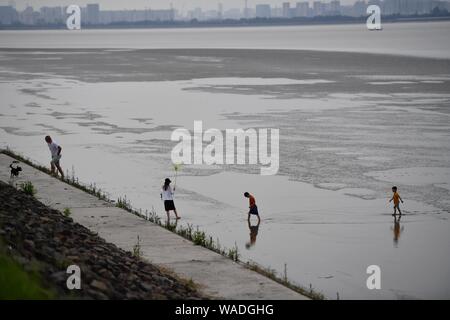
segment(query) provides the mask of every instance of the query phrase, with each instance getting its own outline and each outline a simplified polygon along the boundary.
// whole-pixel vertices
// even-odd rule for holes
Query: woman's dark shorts
[[[172,200],[165,200],[164,203],[165,211],[175,210],[176,209],[174,203],[174,201]]]

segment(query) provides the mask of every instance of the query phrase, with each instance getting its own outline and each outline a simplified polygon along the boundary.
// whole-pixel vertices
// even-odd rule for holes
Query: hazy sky
[[[219,2],[221,2],[225,9],[233,7],[244,7],[244,0],[125,0],[127,1],[119,0],[11,0],[0,0],[0,4],[4,5],[14,1],[18,10],[23,9],[28,4],[32,6],[36,9],[42,6],[62,6],[70,4],[76,4],[83,6],[87,3],[99,3],[102,9],[132,9],[155,8],[153,9],[169,8],[171,3],[173,3],[174,7],[179,10],[185,10],[197,7],[201,7],[205,9],[216,9]],[[281,6],[282,2],[287,2],[287,0],[248,0],[249,7],[253,7],[259,3],[264,3]],[[341,4],[350,4],[355,2],[355,0],[341,0]],[[305,0],[291,0],[290,2],[293,4],[298,1],[307,1]],[[329,0],[325,0],[325,2],[329,2]]]

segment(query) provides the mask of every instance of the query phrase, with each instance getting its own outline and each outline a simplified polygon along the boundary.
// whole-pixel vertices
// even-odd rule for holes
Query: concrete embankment
[[[123,250],[130,252],[136,244],[139,235],[139,245],[142,259],[158,266],[171,270],[179,277],[193,281],[202,295],[214,298],[229,299],[307,299],[306,297],[286,287],[223,256],[205,248],[195,245],[191,242],[151,222],[129,213],[106,201],[102,201],[95,197],[25,164],[21,164],[23,171],[16,183],[30,181],[36,189],[36,199],[51,208],[62,212],[66,209],[70,210],[73,221],[93,232],[110,244],[114,245]],[[4,154],[0,154],[0,175],[0,180],[9,181],[9,173],[8,166],[14,159]],[[56,247],[60,240],[56,239]],[[192,291],[192,297],[197,296]],[[117,256],[112,260],[121,258]]]

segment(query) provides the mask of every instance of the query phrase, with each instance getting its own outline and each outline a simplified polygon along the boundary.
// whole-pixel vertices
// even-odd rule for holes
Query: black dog
[[[13,168],[13,164],[18,163],[20,162],[16,161],[13,161],[10,165],[10,169],[11,169],[10,173],[10,177],[12,178],[14,177],[18,177],[20,172],[22,171],[22,169],[21,167],[17,165],[14,167]]]

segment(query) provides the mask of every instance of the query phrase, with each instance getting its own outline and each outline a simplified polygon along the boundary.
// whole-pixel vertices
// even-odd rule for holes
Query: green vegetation
[[[237,244],[235,242],[235,247],[228,250],[228,252],[227,256],[234,261],[237,262],[239,261],[239,255],[240,257],[238,250]]]
[[[54,299],[56,294],[51,290],[44,287],[40,278],[36,272],[26,272],[12,257],[7,254],[6,249],[0,241],[0,300],[33,299],[33,300]]]
[[[161,265],[158,265],[157,267],[161,273],[168,275],[175,279],[179,282],[186,286],[192,290],[197,291],[200,289],[196,283],[190,278],[188,279],[180,277],[180,275],[175,273],[172,269],[165,267]]]
[[[63,215],[67,217],[68,217],[70,216],[72,212],[71,212],[70,208],[65,208],[63,211]]]
[[[140,237],[138,235],[137,238],[137,242],[133,247],[133,253],[132,253],[134,257],[140,259],[142,256],[140,241]]]
[[[153,206],[152,209],[149,213],[146,209],[144,218],[147,219],[147,220],[159,225],[162,225],[161,220],[161,219],[157,214]],[[173,225],[171,225],[170,224],[168,229],[172,228]],[[175,229],[173,231],[176,229],[176,224],[173,224],[175,225]]]
[[[193,234],[192,237],[192,241],[193,241],[195,245],[200,245],[205,246],[206,239],[206,235],[205,232],[199,230],[198,226],[197,229]]]
[[[132,212],[133,210],[131,204],[131,203],[127,198],[125,195],[122,199],[122,197],[119,197],[116,203],[116,207],[123,209],[127,211]]]
[[[282,277],[278,276],[277,271],[269,267],[265,268],[253,262],[246,262],[246,267],[267,277],[301,294],[314,300],[325,300],[325,296],[321,293],[314,290],[310,283],[309,289],[304,287],[293,283],[287,280],[287,273]],[[285,274],[287,271],[287,267],[286,265]]]
[[[173,223],[167,222],[165,226],[164,227],[168,230],[172,232],[176,232],[177,224],[178,223]]]
[[[29,181],[28,181],[20,184],[20,190],[27,194],[31,196],[34,196],[36,192],[34,185]]]

